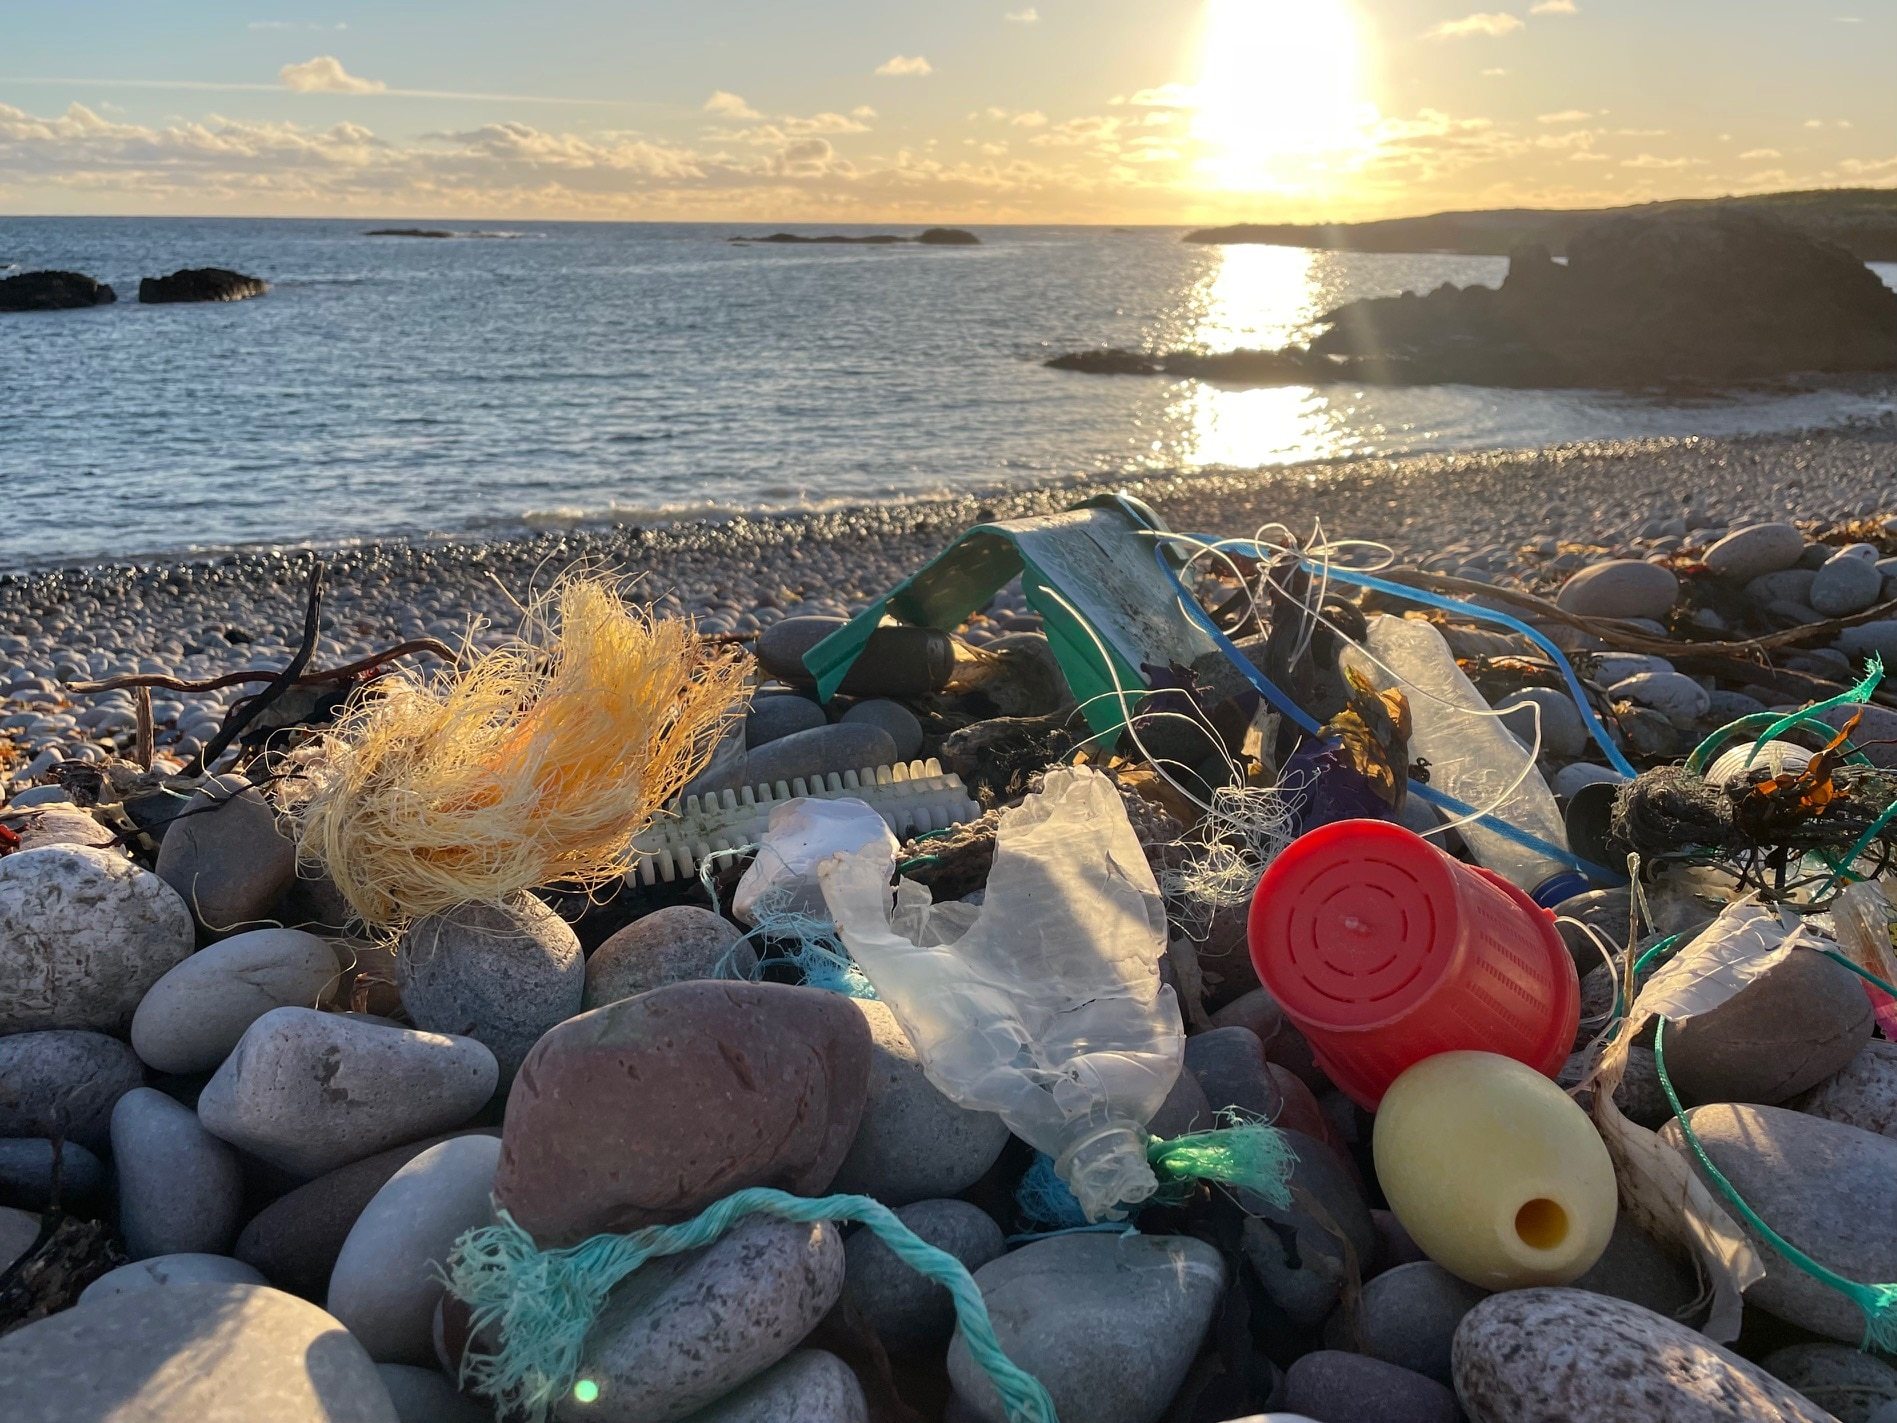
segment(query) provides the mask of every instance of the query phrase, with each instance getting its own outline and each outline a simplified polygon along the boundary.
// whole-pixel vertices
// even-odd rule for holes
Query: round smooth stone
[[[277,1007],[325,1007],[332,1001],[343,977],[337,954],[326,939],[293,929],[267,928],[234,935],[195,953],[161,977],[140,1002],[131,1022],[131,1042],[141,1059],[157,1071],[184,1075],[215,1071],[256,1018]]]
[[[224,1255],[200,1253],[181,1253],[148,1257],[110,1270],[89,1284],[80,1295],[81,1303],[116,1295],[159,1289],[178,1284],[206,1283],[267,1284],[261,1274],[242,1262]]]

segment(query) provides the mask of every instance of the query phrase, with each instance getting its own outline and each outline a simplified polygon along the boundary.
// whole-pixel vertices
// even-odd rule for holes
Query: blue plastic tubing
[[[1638,773],[1612,741],[1590,705],[1566,656],[1545,635],[1511,615],[1444,597],[1371,575],[1333,566],[1326,569],[1304,559],[1307,569],[1326,574],[1329,578],[1509,628],[1529,638],[1554,661],[1568,685],[1590,733],[1616,771],[1632,779]],[[1182,607],[1269,703],[1307,733],[1320,734],[1322,727],[1284,691],[1248,660],[1214,623],[1184,587],[1167,558],[1163,533],[1155,546],[1155,558],[1179,586]],[[1476,812],[1476,808],[1413,779],[1409,788],[1425,802],[1458,816],[1476,816],[1486,827],[1549,858],[1570,865],[1599,884],[1625,884],[1626,876],[1578,856],[1568,849],[1546,841],[1492,814]],[[1246,541],[1213,539],[1209,536],[1181,535],[1181,541],[1216,545],[1263,560],[1276,555]]]

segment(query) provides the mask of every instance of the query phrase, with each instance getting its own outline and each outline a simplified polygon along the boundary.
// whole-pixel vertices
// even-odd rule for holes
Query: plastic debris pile
[[[785,617],[743,649],[645,614],[600,580],[563,582],[510,647],[395,676],[404,648],[359,667],[312,672],[320,576],[304,651],[236,707],[193,765],[153,755],[147,723],[102,761],[43,766],[15,783],[0,829],[0,1380],[64,1380],[48,1420],[103,1416],[99,1400],[171,1423],[237,1386],[309,1401],[284,1418],[472,1418],[651,1423],[1052,1423],[1542,1419],[1897,1419],[1897,925],[1897,697],[1882,681],[1897,640],[1897,525],[1657,531],[1621,551],[1543,544],[1404,564],[1382,546],[1271,526],[1235,535],[1181,532],[1119,495],[1065,513],[975,527],[853,620]],[[1032,613],[976,640],[968,621],[1008,588]]]

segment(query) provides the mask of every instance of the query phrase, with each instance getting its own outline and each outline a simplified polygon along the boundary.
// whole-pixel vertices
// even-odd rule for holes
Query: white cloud
[[[1010,123],[1015,126],[1027,128],[1035,128],[1045,126],[1048,122],[1047,116],[1039,110],[1031,110],[1017,113],[1011,118]]]
[[[1575,0],[1539,0],[1530,7],[1530,13],[1536,15],[1550,15],[1571,16],[1579,12]]]
[[[869,105],[858,105],[850,110],[851,117],[866,121],[877,117],[877,111]]]
[[[1783,156],[1781,151],[1770,147],[1749,150],[1737,155],[1742,160],[1760,160],[1777,159]]]
[[[1613,161],[1609,155],[1589,150],[1581,150],[1570,153],[1568,162],[1604,163]]]
[[[927,59],[921,55],[909,56],[899,54],[893,56],[875,69],[873,74],[883,77],[922,77],[933,73],[933,67]]]
[[[1482,36],[1496,38],[1523,29],[1525,24],[1518,16],[1504,12],[1477,12],[1458,20],[1444,21],[1427,31],[1425,37],[1433,39],[1449,39]]]
[[[715,90],[702,106],[703,111],[725,117],[744,120],[761,118],[760,114],[739,95],[728,91]]]
[[[1497,67],[1485,68],[1480,71],[1482,77],[1502,77],[1507,75],[1509,71],[1505,68]]]
[[[1579,122],[1595,116],[1591,110],[1568,109],[1555,112],[1538,115],[1537,122],[1544,124],[1570,123]]]
[[[1034,7],[1030,6],[1020,11],[1007,12],[1004,17],[1010,23],[1029,25],[1037,23],[1040,18],[1037,11]]]
[[[1128,98],[1120,102],[1142,107],[1182,109],[1194,107],[1197,101],[1196,89],[1191,85],[1176,81],[1170,81],[1160,85],[1137,90]]]
[[[1659,170],[1664,169],[1678,169],[1703,165],[1704,160],[1684,157],[1664,158],[1648,153],[1642,153],[1632,158],[1623,160],[1621,166],[1626,168]]]
[[[822,112],[808,117],[787,116],[783,121],[783,130],[794,135],[825,134],[851,134],[869,131],[869,125],[851,116],[833,112]]]
[[[349,74],[339,60],[329,55],[321,55],[299,64],[285,64],[278,73],[283,86],[300,93],[371,94],[385,92],[386,83]]]
[[[1822,129],[1825,125],[1825,121],[1815,118],[1804,121],[1803,127],[1807,129]]]
[[[283,20],[262,20],[249,22],[247,28],[252,31],[345,31],[349,28],[346,22],[337,22],[332,25],[316,22],[289,21]]]

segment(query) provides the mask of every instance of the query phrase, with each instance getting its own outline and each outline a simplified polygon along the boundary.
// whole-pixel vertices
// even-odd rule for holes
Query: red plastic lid
[[[1249,920],[1250,940],[1261,981],[1292,1019],[1344,1032],[1374,1028],[1402,1015],[1450,972],[1462,950],[1461,905],[1451,863],[1439,850],[1400,826],[1379,820],[1333,822],[1298,838],[1273,861],[1259,884]]]

